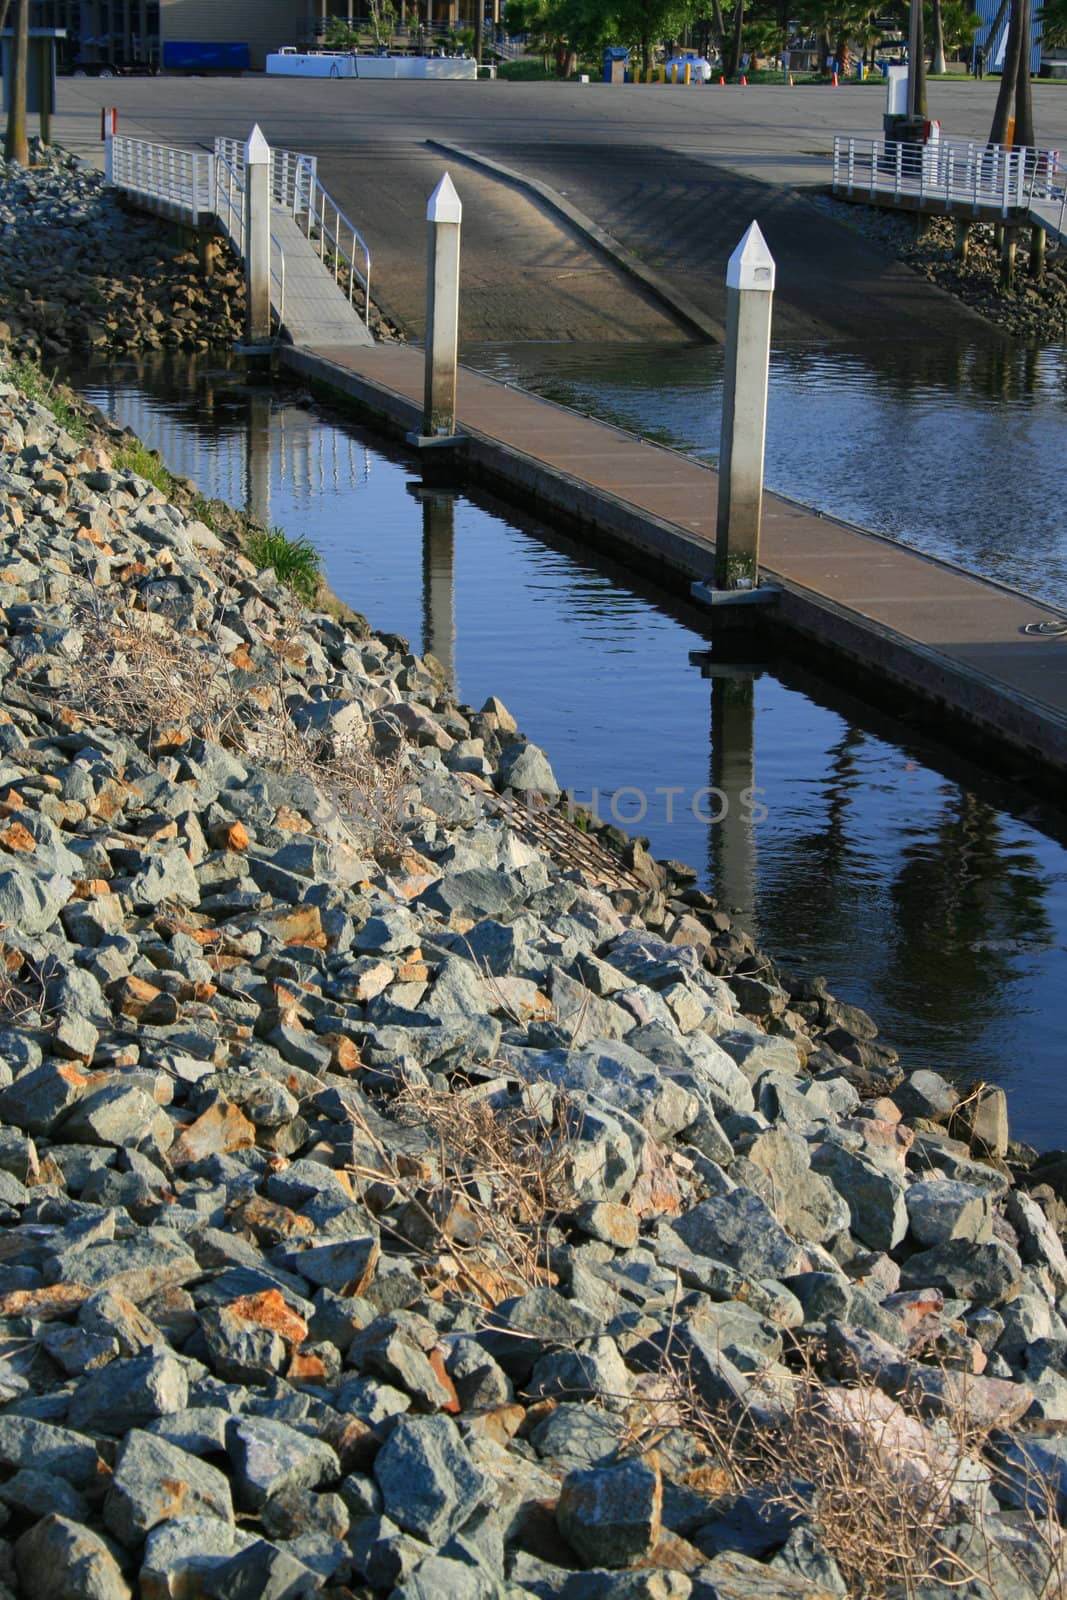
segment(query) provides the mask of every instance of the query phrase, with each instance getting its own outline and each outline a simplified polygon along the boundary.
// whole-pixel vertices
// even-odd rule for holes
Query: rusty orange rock
[[[37,841],[25,826],[16,821],[11,823],[9,827],[0,833],[0,843],[5,848],[15,853],[33,853],[36,849]]]
[[[428,1361],[435,1375],[450,1398],[439,1408],[452,1416],[458,1414],[462,1409],[454,1383],[446,1370],[444,1356],[441,1350],[435,1347],[428,1354]]]
[[[169,1159],[174,1168],[203,1159],[212,1154],[223,1154],[233,1150],[252,1146],[255,1142],[255,1127],[238,1107],[222,1099],[211,1106],[186,1128],[170,1148]]]
[[[31,1316],[44,1320],[68,1316],[83,1304],[92,1291],[78,1284],[59,1284],[29,1289],[15,1290],[0,1296],[0,1317]]]
[[[146,981],[131,973],[107,985],[106,991],[116,1012],[135,1021],[142,1021],[149,1024],[175,1021],[177,1007],[174,998]]]
[[[331,1065],[334,1070],[346,1073],[353,1073],[363,1065],[359,1050],[355,1043],[345,1035],[331,1033],[318,1036],[320,1042],[328,1047],[332,1052]]]
[[[93,899],[110,894],[110,883],[105,879],[73,879],[73,887],[72,898],[79,899]]]
[[[517,1434],[525,1419],[525,1407],[514,1401],[471,1416],[464,1422],[471,1432],[483,1436],[505,1448]]]
[[[228,1310],[245,1322],[278,1333],[285,1341],[298,1346],[308,1337],[308,1326],[305,1320],[287,1304],[279,1290],[271,1289],[257,1293],[241,1296],[229,1303]]]
[[[279,1203],[260,1196],[253,1196],[231,1214],[242,1226],[250,1230],[261,1244],[269,1247],[284,1240],[310,1236],[315,1232],[315,1226],[312,1220]]]

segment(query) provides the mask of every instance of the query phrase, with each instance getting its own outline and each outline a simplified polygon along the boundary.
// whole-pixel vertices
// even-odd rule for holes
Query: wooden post
[[[1000,253],[1000,284],[1003,289],[1012,289],[1014,285],[1017,230],[1012,227],[1005,227],[1002,231],[1002,241]]]
[[[1045,271],[1046,243],[1046,231],[1035,223],[1031,228],[1029,266],[1029,276],[1039,281],[1043,279]]]
[[[12,20],[11,60],[8,110],[4,154],[6,160],[27,167],[29,158],[26,118],[29,41],[28,32],[29,0],[18,0]]]
[[[54,48],[53,41],[45,37],[40,37],[36,40],[37,66],[37,77],[39,100],[39,129],[41,142],[45,147],[51,144],[52,82],[52,55]]]
[[[758,574],[770,340],[775,264],[758,225],[754,220],[729,260],[727,272],[727,333],[719,465],[715,584],[721,590],[752,588],[758,583]]]
[[[270,148],[257,123],[253,129],[245,146],[245,202],[244,206],[247,307],[246,337],[251,345],[271,340],[270,265]]]
[[[972,225],[970,221],[957,218],[954,223],[954,259],[964,262],[968,259],[970,244],[970,237]]]
[[[199,228],[196,243],[200,275],[206,280],[214,277],[218,262],[220,243],[218,235],[206,228]]]
[[[427,208],[429,231],[428,255],[425,377],[423,435],[429,437],[449,437],[455,434],[460,244],[462,204],[447,171],[430,197]]]

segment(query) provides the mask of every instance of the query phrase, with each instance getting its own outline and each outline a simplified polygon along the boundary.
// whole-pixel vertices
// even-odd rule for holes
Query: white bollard
[[[423,435],[429,438],[448,438],[455,435],[458,332],[460,239],[463,205],[447,172],[432,193],[427,206],[427,221],[429,225],[425,375]]]
[[[247,300],[247,339],[250,344],[263,343],[272,338],[270,291],[270,233],[271,213],[270,148],[257,123],[253,128],[244,148],[245,172],[244,233]]]
[[[758,224],[754,220],[729,260],[727,272],[728,306],[718,490],[715,584],[720,591],[754,589],[758,579],[771,321],[776,266]]]
[[[110,187],[114,180],[114,157],[113,140],[117,133],[118,117],[117,108],[101,108],[101,138],[105,145],[104,159],[105,181]]]

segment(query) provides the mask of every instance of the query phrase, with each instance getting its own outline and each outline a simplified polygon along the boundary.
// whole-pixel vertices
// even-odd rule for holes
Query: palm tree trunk
[[[28,167],[29,161],[26,115],[28,55],[29,0],[17,0],[12,53],[12,66],[10,88],[11,96],[5,138],[5,159]]]
[[[1018,76],[1020,37],[1019,23],[1021,10],[1030,4],[1030,0],[1011,0],[1008,33],[999,90],[989,136],[989,144],[1005,144],[1007,136],[1008,125],[1016,90],[1016,81]]]
[[[1035,142],[1030,64],[1031,48],[1031,7],[1027,0],[1020,5],[1019,52],[1015,89],[1015,126],[1014,147],[1032,147]]]
[[[932,34],[930,64],[930,72],[942,76],[946,71],[943,24],[941,0],[931,0],[932,22]]]
[[[924,39],[924,24],[922,3],[918,3],[917,41],[916,59],[913,65],[915,80],[914,114],[918,118],[927,119],[927,84]]]
[[[712,31],[715,42],[721,56],[725,56],[725,30],[720,0],[712,0]]]
[[[733,28],[733,36],[730,48],[730,57],[727,68],[727,76],[734,76],[738,74],[740,67],[740,60],[742,52],[742,34],[744,18],[744,0],[736,0]]]

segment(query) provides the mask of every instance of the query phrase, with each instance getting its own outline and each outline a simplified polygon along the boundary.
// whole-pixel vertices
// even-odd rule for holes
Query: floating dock
[[[770,494],[764,500],[761,573],[781,590],[774,607],[760,607],[762,626],[790,631],[818,649],[847,659],[872,688],[916,696],[928,715],[946,714],[945,734],[954,743],[976,743],[1015,758],[1009,773],[1038,767],[1059,781],[1067,768],[1067,613],[887,538]],[[462,367],[458,387],[461,475],[564,527],[664,586],[687,593],[693,580],[707,579],[713,568],[717,487],[715,471],[684,455]],[[399,436],[420,428],[424,355],[419,347],[381,343],[369,348],[280,346],[281,363],[319,391],[346,402],[378,427]]]

